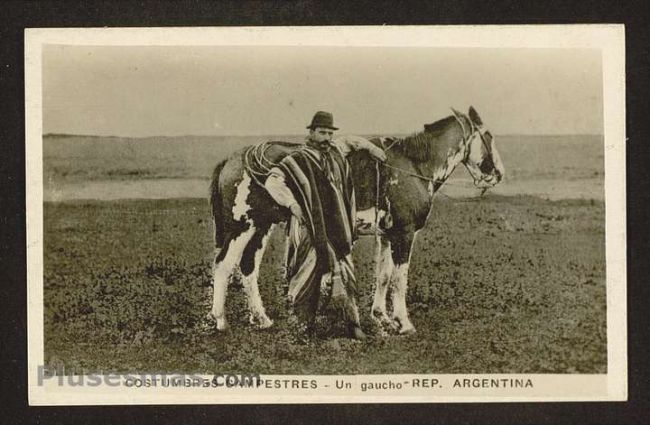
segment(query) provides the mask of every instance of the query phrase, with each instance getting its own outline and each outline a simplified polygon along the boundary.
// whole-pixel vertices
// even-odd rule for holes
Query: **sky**
[[[388,47],[136,46],[92,46],[46,45],[42,51],[43,133],[55,133],[133,137],[193,135],[278,135],[301,134],[317,110],[331,111],[341,134],[402,134],[422,130],[422,125],[450,115],[450,107],[466,112],[471,104],[477,109],[487,127],[496,134],[603,134],[602,69],[600,51],[591,49],[519,49]]]

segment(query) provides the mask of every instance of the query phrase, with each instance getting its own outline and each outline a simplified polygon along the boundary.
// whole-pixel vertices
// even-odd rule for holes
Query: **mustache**
[[[315,141],[309,140],[308,143],[310,145],[321,150],[327,150],[333,146],[331,141],[324,140],[322,141]]]

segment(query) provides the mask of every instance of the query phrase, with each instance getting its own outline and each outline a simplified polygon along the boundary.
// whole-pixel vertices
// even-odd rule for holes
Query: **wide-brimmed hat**
[[[333,116],[331,113],[323,111],[318,111],[314,116],[310,125],[305,128],[309,129],[313,129],[319,127],[324,128],[328,128],[334,130],[338,130],[338,128],[333,125]]]

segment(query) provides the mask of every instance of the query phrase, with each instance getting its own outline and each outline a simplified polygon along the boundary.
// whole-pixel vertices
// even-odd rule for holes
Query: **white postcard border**
[[[619,401],[627,399],[626,231],[625,190],[625,52],[624,29],[622,25],[525,25],[521,26],[440,26],[320,27],[160,28],[105,28],[25,29],[26,164],[27,287],[28,307],[28,369],[29,401],[31,405],[170,404],[251,403],[450,402],[539,401]],[[188,387],[170,394],[159,389],[140,389],[102,386],[98,389],[54,385],[48,380],[45,385],[37,385],[38,365],[43,365],[43,204],[42,153],[42,86],[41,63],[42,47],[46,44],[102,45],[167,45],[190,46],[208,45],[313,46],[412,46],[450,48],[583,48],[600,49],[603,58],[606,222],[608,371],[605,375],[520,375],[534,380],[542,386],[553,385],[558,390],[536,396],[522,390],[506,395],[499,391],[454,393],[392,395],[362,394],[358,391],[343,395],[311,394],[293,390],[268,395],[230,392],[206,394],[199,388]],[[339,376],[357,382],[380,379],[403,379],[403,375]],[[596,393],[583,394],[585,386],[598,385]],[[489,378],[493,375],[457,375],[469,379]],[[421,379],[445,376],[452,380],[454,375],[419,375]],[[325,381],[333,377],[314,377]],[[309,376],[296,376],[301,380]]]

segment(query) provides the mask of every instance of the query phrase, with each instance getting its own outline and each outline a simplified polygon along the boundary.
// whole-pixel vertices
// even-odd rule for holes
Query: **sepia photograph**
[[[37,404],[210,403],[494,401],[499,400],[618,400],[626,398],[624,93],[623,26],[290,28],[170,29],[69,29],[29,30],[26,50],[30,401]]]

